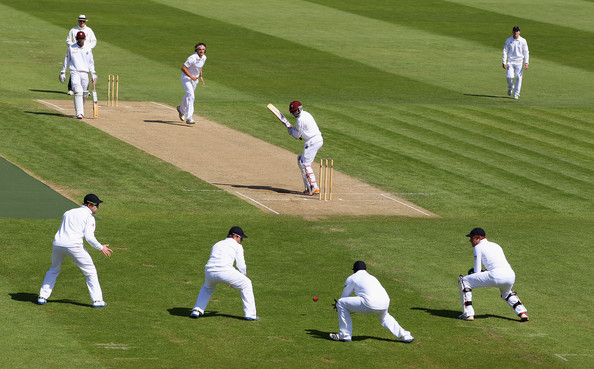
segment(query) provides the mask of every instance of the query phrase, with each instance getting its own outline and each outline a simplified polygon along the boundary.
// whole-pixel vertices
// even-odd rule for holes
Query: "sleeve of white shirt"
[[[478,245],[474,247],[474,269],[475,273],[481,272],[482,266],[482,250],[480,246],[481,245]]]
[[[64,74],[69,65],[70,59],[70,48],[69,46],[64,60],[63,66],[61,72],[61,74]]]
[[[341,298],[343,297],[347,297],[351,296],[354,290],[355,286],[352,276],[351,276],[345,281],[345,285],[342,293]]]
[[[505,43],[504,42],[503,53],[502,60],[502,64],[507,64],[507,52],[508,44],[507,39]]]
[[[247,272],[247,268],[244,257],[244,253],[243,249],[240,244],[238,248],[237,247],[235,262],[236,260],[236,266],[239,271],[240,272],[245,275]]]
[[[524,62],[525,64],[529,64],[529,51],[528,46],[526,41],[524,39],[523,46]]]
[[[95,228],[95,219],[92,215],[87,218],[85,227],[84,232],[84,236],[88,243],[93,247],[100,251],[103,249],[103,245],[96,239],[94,234]]]

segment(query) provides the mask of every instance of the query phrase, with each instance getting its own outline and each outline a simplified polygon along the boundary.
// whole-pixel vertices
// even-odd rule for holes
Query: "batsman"
[[[304,139],[304,144],[303,153],[296,158],[301,172],[305,189],[302,193],[312,196],[318,194],[319,190],[314,172],[311,166],[314,161],[318,151],[323,145],[323,138],[316,122],[311,114],[303,110],[302,104],[298,101],[292,101],[289,105],[289,112],[297,119],[296,124],[288,129],[288,133],[296,139]]]

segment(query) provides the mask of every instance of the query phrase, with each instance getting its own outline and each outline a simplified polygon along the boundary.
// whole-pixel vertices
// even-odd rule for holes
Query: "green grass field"
[[[72,195],[75,202],[91,191],[105,200],[98,214],[98,239],[115,249],[111,260],[91,250],[109,307],[91,310],[83,276],[72,262],[66,262],[49,304],[42,307],[33,303],[50,262],[52,239],[60,219],[0,219],[0,368],[276,368],[281,367],[458,368],[468,366],[488,368],[594,368],[592,304],[593,298],[591,241],[594,237],[594,51],[593,2],[583,0],[524,2],[367,0],[257,1],[117,0],[97,2],[0,0],[0,75],[0,155],[50,185]],[[396,217],[329,217],[314,221],[266,213],[174,167],[81,122],[61,116],[41,106],[35,99],[69,98],[57,79],[65,53],[65,36],[82,12],[100,40],[94,52],[99,78],[99,97],[106,96],[106,74],[120,75],[120,100],[156,101],[177,106],[183,94],[179,78],[181,65],[199,40],[208,45],[204,87],[197,88],[197,114],[298,153],[301,147],[280,131],[265,107],[270,101],[286,111],[287,102],[298,98],[317,119],[326,140],[319,157],[333,157],[339,170],[413,202],[442,216],[433,220]],[[530,312],[530,323],[520,323],[494,289],[475,290],[476,322],[460,322],[457,277],[473,265],[472,250],[464,235],[476,225],[485,228],[490,239],[502,245],[517,275],[515,288]],[[204,278],[203,267],[213,243],[223,238],[231,225],[241,225],[250,238],[244,243],[249,276],[253,281],[260,323],[243,322],[239,292],[220,286],[208,308],[209,315],[196,321],[187,318]],[[399,343],[372,316],[354,315],[354,343],[337,343],[326,338],[339,327],[331,302],[339,296],[354,260],[364,260],[391,295],[391,314],[417,338],[411,345]],[[500,49],[516,23],[530,45],[531,61],[519,101],[508,100]],[[301,182],[295,166],[296,186]]]

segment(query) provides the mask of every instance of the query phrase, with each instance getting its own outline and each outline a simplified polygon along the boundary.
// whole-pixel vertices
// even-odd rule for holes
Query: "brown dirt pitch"
[[[84,122],[163,160],[169,162],[201,179],[250,203],[266,212],[295,215],[310,219],[314,219],[331,215],[386,215],[420,217],[436,217],[437,215],[414,204],[339,172],[340,162],[334,163],[332,200],[326,201],[302,194],[303,183],[296,161],[295,154],[233,129],[199,117],[194,125],[189,125],[179,120],[175,107],[155,102],[138,102],[120,101],[117,107],[110,107],[100,103],[98,118],[83,118]],[[65,115],[74,117],[73,100],[36,100],[44,105],[60,112]],[[86,116],[92,116],[92,103],[89,98],[85,107]],[[313,165],[315,173],[319,175],[319,161]]]

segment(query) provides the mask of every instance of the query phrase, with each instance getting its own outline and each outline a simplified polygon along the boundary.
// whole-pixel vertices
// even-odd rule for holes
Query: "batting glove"
[[[93,74],[92,77],[94,82],[97,83],[97,80],[98,78],[96,74]]]
[[[59,78],[60,82],[63,83],[65,82],[66,76],[65,78],[65,73],[61,72],[63,73],[60,73]]]

